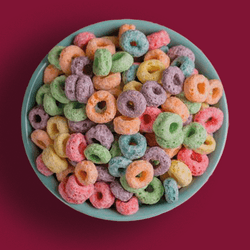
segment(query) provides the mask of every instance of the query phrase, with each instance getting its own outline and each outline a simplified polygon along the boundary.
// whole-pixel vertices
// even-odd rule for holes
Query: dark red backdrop
[[[246,119],[249,115],[248,107],[249,71],[249,52],[247,48],[248,28],[247,9],[242,0],[231,4],[228,0],[226,5],[220,5],[220,1],[156,1],[155,3],[143,1],[58,1],[47,0],[39,1],[8,1],[0,8],[1,33],[0,74],[0,102],[1,122],[0,151],[1,161],[0,202],[0,241],[1,249],[36,249],[68,249],[72,248],[85,249],[160,249],[247,249],[249,216],[248,196],[249,166],[246,155],[249,137],[249,126]],[[208,182],[197,194],[184,204],[173,210],[157,217],[142,221],[127,223],[110,222],[92,218],[79,213],[64,205],[49,192],[38,179],[30,166],[23,147],[20,130],[20,115],[23,96],[31,75],[41,60],[54,45],[71,33],[87,25],[104,20],[124,18],[144,19],[164,25],[182,34],[198,46],[210,59],[223,81],[229,105],[230,117],[230,126],[228,140],[224,153],[216,170]]]

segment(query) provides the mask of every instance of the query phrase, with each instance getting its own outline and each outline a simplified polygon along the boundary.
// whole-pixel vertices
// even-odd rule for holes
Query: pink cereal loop
[[[115,205],[116,203],[116,208],[119,213],[123,215],[131,215],[136,213],[139,209],[139,205],[137,197],[133,196],[129,201],[125,202],[123,202],[118,199],[117,198]]]
[[[165,30],[161,30],[161,31],[156,32],[149,35],[147,37],[149,44],[149,50],[152,50],[160,48],[160,47],[168,45],[170,42],[170,38],[168,34]]]
[[[74,41],[73,40],[74,45],[75,45],[81,48],[81,49],[85,49],[87,45],[87,43],[92,39],[97,37],[92,33],[90,32],[82,32],[75,36]]]
[[[39,172],[44,175],[47,176],[47,177],[52,175],[53,173],[54,172],[50,171],[44,163],[42,159],[42,154],[40,154],[36,159],[36,166]]]
[[[74,204],[78,204],[80,203],[76,200],[69,197],[65,190],[65,187],[68,180],[68,178],[65,178],[58,186],[58,191],[61,196],[66,202]]]

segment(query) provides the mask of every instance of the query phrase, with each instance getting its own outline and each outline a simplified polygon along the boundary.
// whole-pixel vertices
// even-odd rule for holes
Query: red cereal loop
[[[218,108],[214,107],[210,107],[199,111],[195,116],[194,118],[194,122],[198,122],[199,123],[206,129],[207,133],[213,133],[220,129],[220,126],[221,128],[223,122],[224,116],[223,112]]]
[[[97,208],[99,209],[108,208],[112,206],[115,201],[115,198],[110,189],[109,185],[104,182],[97,182],[94,184],[95,190],[93,194],[89,199],[92,205]]]
[[[61,196],[66,202],[74,204],[79,204],[78,201],[69,197],[65,190],[65,186],[68,180],[68,178],[66,178],[61,182],[60,183],[58,187],[58,191]]]
[[[139,205],[137,197],[133,196],[129,201],[125,202],[121,201],[117,199],[115,205],[116,203],[116,208],[119,213],[123,215],[131,215],[136,213],[139,209]]]
[[[75,36],[74,41],[73,40],[74,45],[75,45],[81,48],[81,49],[85,49],[85,48],[87,44],[91,39],[96,38],[96,37],[93,33],[89,32],[82,32]]]
[[[193,176],[199,176],[203,174],[206,170],[209,164],[209,160],[206,154],[200,155],[202,154],[197,153],[190,149],[184,147],[178,152],[177,157],[177,158],[180,162],[181,161],[187,165],[191,172]]]
[[[71,135],[67,142],[66,147],[66,154],[68,158],[72,161],[80,162],[81,161],[85,159],[84,152],[84,151],[87,146],[87,144],[84,136],[80,133],[74,133],[76,134],[71,134]]]
[[[149,44],[149,50],[152,50],[160,48],[160,47],[168,45],[170,42],[170,38],[168,34],[165,30],[161,30],[161,31],[156,32],[149,35],[147,37]]]
[[[36,166],[39,172],[44,175],[46,176],[50,176],[54,173],[51,171],[50,171],[44,163],[42,159],[42,154],[40,154],[36,159]]]

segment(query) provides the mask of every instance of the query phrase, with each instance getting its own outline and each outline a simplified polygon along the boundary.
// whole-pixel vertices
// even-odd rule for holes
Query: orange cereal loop
[[[34,130],[31,134],[31,139],[39,148],[44,149],[51,144],[53,144],[54,143],[52,139],[49,136],[44,130],[36,129],[38,130]]]
[[[114,43],[109,39],[105,38],[92,38],[88,43],[86,49],[86,55],[90,58],[88,59],[94,60],[94,55],[96,50],[99,49],[108,49],[112,55],[115,54],[116,51]]]
[[[164,104],[161,105],[163,111],[166,112],[170,112],[178,114],[182,119],[184,124],[184,122],[186,122],[190,114],[188,109],[186,105],[178,98],[173,96],[172,96],[168,98],[167,98]]]
[[[69,175],[74,173],[75,167],[74,167],[70,165],[68,165],[67,169],[64,170],[56,174],[56,177],[59,182],[62,182],[65,178],[69,176]]]
[[[207,78],[203,75],[199,74],[195,74],[190,76],[184,81],[184,92],[185,96],[189,101],[194,102],[205,102],[209,93],[209,82]]]
[[[154,175],[154,170],[152,165],[147,161],[142,160],[138,160],[133,162],[127,167],[125,176],[128,184],[131,188],[133,188],[137,189],[146,187],[153,179]]]
[[[136,26],[132,24],[122,24],[124,25],[120,26],[118,35],[118,39],[120,39],[121,35],[125,32],[129,30],[135,30],[136,28]]]
[[[109,90],[106,90],[111,94],[117,99],[118,97],[122,92],[120,85],[116,87]]]
[[[50,64],[45,68],[43,77],[43,81],[45,84],[49,84],[58,76],[62,74],[63,74],[63,72],[55,67],[54,65]]]
[[[92,79],[94,86],[95,89],[100,90],[109,90],[118,86],[121,82],[121,73],[117,72],[119,73],[111,73],[107,76],[94,76]]]
[[[125,135],[129,135],[134,134],[138,132],[139,132],[140,126],[141,121],[140,120],[137,116],[137,118],[131,118],[123,116],[119,116],[115,118],[113,122],[114,125],[114,129],[117,134]]]
[[[160,179],[163,183],[164,181],[164,180],[170,177],[168,173],[168,172],[163,173],[165,174],[160,175]]]
[[[205,101],[207,103],[211,105],[218,103],[218,102],[222,96],[223,92],[223,87],[222,82],[216,79],[211,79],[213,80],[209,80],[209,93]]]
[[[164,64],[166,68],[168,68],[170,64],[170,59],[168,55],[161,50],[159,49],[153,49],[155,50],[151,50],[147,52],[144,58],[144,61],[151,60],[151,59],[155,59],[160,61]]]
[[[182,145],[179,146],[175,148],[167,148],[163,149],[167,155],[171,158],[173,158],[176,154],[177,156],[177,154],[182,147]]]
[[[94,163],[90,161],[82,161],[77,164],[75,168],[75,175],[79,183],[86,186],[92,184],[94,184],[96,181],[98,176],[98,172],[96,167]]]
[[[86,113],[89,119],[94,122],[97,123],[106,123],[110,121],[115,117],[117,109],[116,106],[116,100],[114,96],[107,91],[101,90],[96,92],[88,99],[88,101],[86,107]],[[102,106],[102,108],[98,108],[99,102]]]
[[[119,46],[119,38],[116,36],[104,36],[106,37],[101,37],[104,38],[109,39],[115,46],[117,49]]]

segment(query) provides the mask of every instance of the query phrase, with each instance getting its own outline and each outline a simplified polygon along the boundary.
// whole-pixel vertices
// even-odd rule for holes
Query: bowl
[[[202,176],[194,177],[190,185],[180,190],[179,200],[175,203],[169,204],[162,199],[160,202],[154,205],[142,205],[136,214],[129,216],[120,215],[115,209],[95,209],[90,203],[86,202],[80,205],[70,204],[64,201],[58,193],[58,183],[54,175],[47,177],[43,176],[37,169],[35,163],[36,158],[41,152],[33,143],[30,138],[30,135],[32,131],[28,118],[28,114],[35,104],[35,95],[40,86],[43,84],[43,71],[48,64],[47,55],[45,57],[38,66],[32,76],[27,87],[23,101],[21,115],[21,124],[22,138],[27,156],[32,167],[40,180],[50,192],[51,192],[61,201],[72,208],[84,214],[94,217],[107,220],[116,221],[131,221],[140,220],[153,217],[167,212],[177,207],[192,197],[208,180],[213,173],[221,157],[226,142],[228,127],[228,110],[225,92],[217,105],[224,113],[224,119],[222,127],[214,135],[217,145],[216,150],[209,155],[210,164],[206,171]],[[219,76],[211,63],[201,50],[186,38],[174,31],[161,25],[143,20],[124,19],[122,20],[112,20],[100,22],[83,28],[73,33],[57,44],[60,45],[67,46],[72,44],[74,37],[79,33],[88,31],[92,32],[98,37],[111,35],[118,31],[118,30],[121,25],[126,23],[133,24],[141,31],[147,35],[160,30],[166,30],[170,36],[171,40],[169,47],[180,44],[184,45],[194,52],[196,59],[195,63],[197,70],[210,79],[219,79]]]

